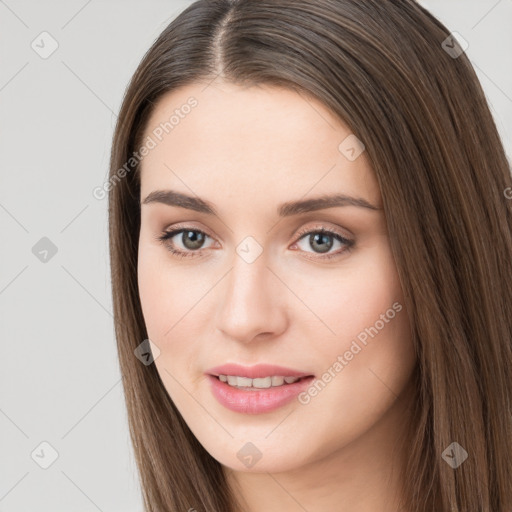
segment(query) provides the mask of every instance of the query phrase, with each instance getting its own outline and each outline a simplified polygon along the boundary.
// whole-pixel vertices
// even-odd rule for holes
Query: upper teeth
[[[257,378],[253,379],[239,376],[233,376],[219,375],[219,379],[223,382],[227,382],[231,386],[243,387],[266,388],[280,386],[285,382],[288,384],[294,383],[300,379],[299,377],[293,377],[271,376],[263,378]]]

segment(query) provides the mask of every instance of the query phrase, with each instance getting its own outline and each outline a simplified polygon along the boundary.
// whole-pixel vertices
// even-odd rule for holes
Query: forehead
[[[322,103],[290,89],[266,86],[242,87],[226,83],[203,84],[191,84],[164,95],[156,105],[146,127],[143,140],[153,139],[153,147],[141,162],[141,198],[156,189],[170,188],[189,194],[196,194],[220,205],[231,199],[252,197],[254,204],[281,203],[285,200],[306,196],[337,192],[364,197],[375,204],[380,203],[380,193],[375,177],[364,152],[356,160],[347,158],[346,147],[354,137],[349,127],[333,115]]]

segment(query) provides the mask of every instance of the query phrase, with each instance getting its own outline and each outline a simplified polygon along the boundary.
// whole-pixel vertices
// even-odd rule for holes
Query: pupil
[[[310,242],[313,247],[317,244],[317,242],[321,244],[319,248],[319,252],[328,252],[333,244],[332,237],[329,235],[321,233],[317,233],[310,236]]]
[[[192,231],[188,231],[183,233],[183,242],[186,247],[190,249],[199,249],[202,244],[204,240],[203,234],[198,232]]]

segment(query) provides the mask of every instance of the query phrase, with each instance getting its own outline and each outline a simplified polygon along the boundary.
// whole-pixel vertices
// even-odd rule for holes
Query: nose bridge
[[[237,250],[237,254],[233,260],[233,266],[229,277],[228,298],[230,298],[244,301],[248,299],[253,302],[266,293],[267,281],[269,271],[267,267],[268,263],[267,257],[262,254],[257,257],[253,260],[246,258],[244,254],[240,255],[243,248],[242,244]]]
[[[261,333],[274,333],[280,330],[285,320],[282,315],[285,308],[279,307],[275,287],[279,285],[278,280],[268,268],[269,262],[265,252],[255,253],[256,249],[249,240],[248,244],[241,243],[237,248],[237,252],[234,256],[231,270],[226,278],[227,282],[222,290],[222,296],[219,301],[219,309],[217,323],[218,328],[230,337],[241,341],[250,340]]]

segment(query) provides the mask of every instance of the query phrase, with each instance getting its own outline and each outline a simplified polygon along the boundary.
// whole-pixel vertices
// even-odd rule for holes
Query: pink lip
[[[291,402],[297,395],[306,390],[314,379],[313,375],[295,370],[274,365],[258,365],[251,367],[245,367],[234,364],[228,364],[209,369],[206,373],[210,384],[212,393],[219,403],[232,411],[247,414],[258,414],[273,411]],[[261,378],[269,376],[279,376],[300,377],[299,381],[277,387],[259,389],[255,388],[239,389],[219,380],[218,375],[231,375],[252,378]]]
[[[249,388],[247,390],[235,388],[221,381],[216,377],[212,375],[208,375],[212,393],[219,403],[225,407],[235,412],[250,414],[258,414],[272,411],[287,404],[293,400],[297,395],[306,390],[314,379],[314,376],[307,377],[291,384],[285,384],[279,387],[261,389]]]
[[[313,375],[297,370],[276,365],[260,364],[249,367],[242,366],[234,363],[229,363],[209,369],[204,373],[215,376],[224,375],[238,376],[250,378],[263,378],[269,376],[298,377],[305,377]]]

